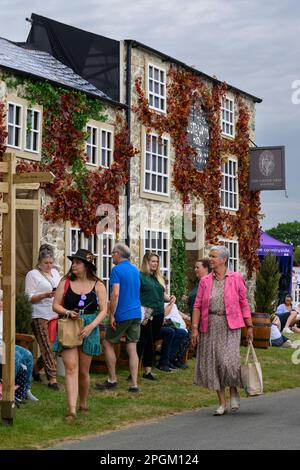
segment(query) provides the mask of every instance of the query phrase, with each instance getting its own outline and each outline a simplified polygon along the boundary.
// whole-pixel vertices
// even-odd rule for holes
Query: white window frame
[[[8,134],[7,137],[7,145],[8,147],[17,149],[21,150],[22,146],[23,116],[23,105],[20,104],[12,101],[8,101],[7,104],[7,133],[9,132],[9,128],[10,126],[13,130],[13,141],[15,141],[15,135],[16,129],[19,129],[19,146],[9,144],[8,138]],[[20,107],[20,125],[19,125],[14,122],[9,122],[9,107],[10,105],[14,107],[13,117],[15,122],[16,112],[16,107]]]
[[[221,182],[220,197],[221,201],[220,206],[223,209],[234,211],[238,211],[239,207],[239,195],[238,172],[238,160],[233,157],[229,157],[226,162],[222,163],[221,170],[222,179]]]
[[[24,150],[33,153],[39,154],[40,152],[40,147],[41,125],[41,112],[37,109],[28,107],[27,109],[26,107],[26,117],[25,121],[26,129],[24,135]],[[31,145],[33,148],[33,142],[34,140],[33,137],[35,133],[37,136],[37,149],[35,150],[32,148],[28,148],[27,145],[27,138],[28,134],[31,134]],[[38,117],[38,126],[36,130],[33,126],[34,120],[34,114],[37,113]],[[30,129],[28,129],[28,125],[27,121],[29,112],[32,112],[31,119]]]
[[[115,237],[113,233],[111,232],[104,232],[99,235],[101,242],[101,251],[102,257],[101,255],[102,261],[101,265],[100,274],[101,278],[104,283],[107,290],[107,295],[109,299],[110,289],[109,287],[110,275],[113,265],[113,262],[111,252],[109,249],[109,245],[111,245],[111,249],[115,243]],[[105,262],[109,263],[108,264],[108,276],[105,275],[104,270]],[[107,247],[108,249],[104,250],[104,239],[108,240]]]
[[[104,128],[100,128],[99,130],[100,134],[100,149],[99,162],[101,167],[106,168],[110,168],[111,165],[113,160],[113,135],[112,131],[109,130]],[[106,145],[104,145],[103,138],[103,133],[107,134],[106,135]],[[107,146],[108,140],[108,135],[110,135],[110,147]],[[103,162],[103,151],[105,155],[105,162]]]
[[[160,144],[159,141],[160,137],[154,133],[145,134],[144,149],[144,159],[143,192],[168,197],[170,192],[170,142],[169,138],[165,137],[161,137],[162,142]],[[153,143],[152,139],[156,139],[156,146],[157,150],[155,153],[152,148]],[[161,185],[162,191],[157,191],[159,178],[161,178]],[[153,178],[155,178],[156,184],[155,184],[157,190],[153,190],[152,187]],[[146,188],[147,175],[149,175],[149,183],[150,189]],[[158,152],[158,146],[161,145],[162,151],[161,155]],[[161,159],[161,167],[162,171],[158,170],[159,163],[159,159]],[[167,152],[166,150],[167,155],[164,155],[163,149],[166,144]],[[163,191],[165,180],[167,187],[167,192]],[[148,155],[149,159],[150,168],[147,168]],[[166,164],[167,172],[164,171],[165,166],[164,161]],[[147,150],[148,145],[150,145],[150,150]]]
[[[228,262],[228,266],[229,270],[237,272],[239,271],[239,242],[236,240],[222,239],[222,238],[218,240],[228,249],[230,253],[230,257]]]
[[[90,237],[85,237],[83,232],[77,227],[70,227],[69,232],[69,246],[70,256],[74,255],[79,248],[82,248],[90,250],[96,258],[96,262],[97,272],[99,276],[103,281],[107,290],[107,294],[109,297],[109,283],[110,275],[112,267],[112,256],[108,249],[104,254],[104,238],[111,240],[111,246],[113,246],[115,242],[115,236],[113,232],[105,232],[98,234],[91,235]],[[108,276],[104,276],[104,261],[108,261],[109,268],[108,271]],[[72,248],[72,232],[76,233],[75,252]],[[91,248],[91,241],[93,246]]]
[[[86,124],[86,131],[88,135],[90,128],[96,135],[96,144],[89,143],[86,138],[85,145],[85,151],[87,159],[86,164],[93,167],[110,168],[113,162],[114,142],[114,131],[113,126],[109,126],[109,128],[105,126],[97,125],[97,122],[92,120]],[[94,163],[88,159],[88,147],[95,149],[96,157],[96,162]],[[104,145],[103,138],[103,132],[106,136],[106,145]],[[110,135],[110,146],[108,146],[108,135]],[[103,151],[105,154],[105,161],[103,161],[102,155]]]
[[[159,255],[160,261],[161,274],[166,277],[170,282],[170,234],[168,230],[164,230],[149,228],[144,228],[144,253],[153,252]],[[149,239],[147,236],[147,233],[150,233],[150,244],[148,245],[147,243]],[[159,246],[159,235],[161,235],[161,249]],[[162,254],[165,253],[165,256]]]
[[[148,66],[148,92],[149,108],[166,114],[166,69],[159,67],[155,64],[149,63]],[[158,73],[158,80],[155,76],[155,71],[159,72]],[[154,105],[156,100],[158,100],[159,104],[158,106]],[[156,86],[158,87],[159,91],[155,91]],[[163,79],[161,78],[161,74],[163,74]],[[152,70],[152,77],[151,74],[151,68]]]
[[[87,124],[86,127],[86,132],[92,137],[91,142],[88,142],[88,140],[86,140],[85,145],[85,150],[87,158],[86,164],[93,166],[98,166],[99,154],[99,147],[98,143],[99,139],[98,136],[98,132],[99,132],[97,127],[89,124]],[[94,149],[95,149],[95,163],[92,162],[89,158],[88,152],[88,148],[91,148],[92,154]],[[96,135],[96,143],[95,145],[92,141],[93,139],[93,135],[94,131]],[[89,134],[89,129],[93,132]]]
[[[234,99],[226,95],[226,96],[222,97],[221,106],[221,131],[224,136],[228,136],[229,137],[234,138],[235,134],[235,120],[234,105],[235,107]]]

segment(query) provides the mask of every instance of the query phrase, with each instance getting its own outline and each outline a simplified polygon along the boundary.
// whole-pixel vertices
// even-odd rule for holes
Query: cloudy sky
[[[52,0],[45,2],[30,0],[0,0],[1,36],[14,41],[22,41],[26,39],[31,25],[24,19],[35,13],[96,33],[116,39],[135,39],[172,56],[210,75],[215,75],[220,79],[263,99],[262,103],[257,105],[256,132],[256,142],[257,146],[286,145],[287,198],[284,191],[266,191],[262,193],[262,212],[266,215],[262,222],[263,228],[270,228],[281,222],[300,220],[300,166],[299,162],[300,134],[300,104],[292,103],[293,82],[300,79],[300,57],[299,53],[300,23],[300,3],[296,0],[184,0],[83,0]]]

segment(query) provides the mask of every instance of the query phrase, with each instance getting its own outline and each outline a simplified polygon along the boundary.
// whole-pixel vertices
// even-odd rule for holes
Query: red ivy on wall
[[[6,142],[7,134],[5,122],[5,108],[4,103],[1,103],[0,101],[0,160],[1,162],[3,160],[3,156],[5,152],[6,148]]]
[[[229,238],[236,234],[239,238],[240,257],[246,262],[249,278],[258,267],[259,263],[256,251],[259,246],[259,218],[260,204],[259,193],[248,192],[249,158],[249,110],[239,97],[237,98],[238,116],[235,139],[226,139],[221,136],[220,121],[221,98],[225,93],[227,88],[226,84],[214,84],[210,88],[198,77],[192,73],[181,70],[175,70],[171,68],[169,72],[167,115],[163,115],[150,110],[148,101],[143,90],[141,77],[136,78],[136,89],[138,97],[138,104],[132,108],[148,131],[155,129],[161,136],[164,132],[170,134],[176,157],[173,169],[173,183],[182,196],[183,203],[187,203],[192,195],[203,200],[206,217],[206,240],[211,244],[217,243],[219,237]],[[197,171],[193,163],[193,158],[197,152],[189,145],[187,131],[189,115],[191,108],[199,99],[208,119],[210,137],[209,156],[207,164],[203,172]],[[221,165],[227,154],[235,155],[238,159],[239,175],[239,209],[235,216],[220,208]]]
[[[120,188],[128,182],[128,168],[129,158],[133,157],[137,152],[128,141],[128,130],[121,116],[117,120],[117,126],[115,132],[113,163],[109,169],[103,168],[87,171],[84,153],[84,142],[85,138],[84,131],[80,131],[74,126],[73,117],[77,110],[78,102],[75,95],[71,92],[67,92],[60,97],[60,111],[50,115],[50,110],[44,109],[44,120],[45,126],[43,136],[43,153],[48,163],[28,163],[24,161],[19,163],[17,171],[53,171],[56,180],[51,184],[43,185],[52,200],[43,211],[44,218],[53,222],[70,221],[72,225],[78,225],[87,237],[95,233],[97,225],[100,219],[97,215],[97,209],[100,204],[110,204],[114,206],[117,212]],[[72,171],[76,162],[77,172]]]

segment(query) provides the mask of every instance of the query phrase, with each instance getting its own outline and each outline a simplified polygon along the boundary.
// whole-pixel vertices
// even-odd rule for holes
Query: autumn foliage
[[[118,210],[120,189],[128,182],[128,169],[129,159],[135,155],[136,151],[128,141],[128,129],[122,117],[118,117],[115,133],[113,162],[110,168],[98,168],[94,170],[88,170],[86,166],[86,159],[84,153],[85,134],[83,129],[79,130],[74,121],[80,103],[75,93],[66,92],[60,97],[60,110],[44,109],[43,153],[44,163],[29,163],[22,161],[18,166],[18,171],[52,171],[56,177],[54,183],[43,186],[51,197],[51,201],[43,210],[44,218],[53,222],[70,221],[72,225],[78,225],[87,237],[95,233],[98,222],[97,210],[100,204],[112,204]]]
[[[138,104],[132,108],[142,124],[146,127],[147,131],[153,129],[160,135],[167,132],[171,137],[176,156],[173,171],[173,183],[182,196],[183,203],[189,202],[190,198],[201,198],[204,204],[206,219],[206,239],[208,243],[217,244],[219,237],[230,238],[237,234],[239,238],[240,257],[246,262],[249,278],[258,267],[259,263],[256,251],[259,246],[259,217],[260,204],[259,193],[248,192],[249,160],[249,110],[241,99],[237,96],[238,114],[235,139],[227,139],[221,136],[220,121],[221,99],[225,94],[227,89],[226,84],[216,83],[209,87],[197,76],[190,72],[170,68],[169,74],[167,112],[166,116],[151,110],[143,89],[141,76],[136,79],[136,89],[138,97]],[[208,161],[204,171],[197,171],[193,162],[196,151],[188,142],[187,128],[191,108],[199,99],[208,119],[210,140]],[[239,185],[239,210],[233,215],[220,208],[221,168],[222,163],[228,155],[235,155],[238,159]]]

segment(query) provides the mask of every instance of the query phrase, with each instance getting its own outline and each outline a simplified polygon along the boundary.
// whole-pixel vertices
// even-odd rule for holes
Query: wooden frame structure
[[[5,424],[13,424],[13,419],[15,415],[14,389],[15,375],[15,307],[16,285],[16,258],[15,254],[16,246],[16,209],[37,209],[38,200],[34,199],[16,199],[16,187],[29,189],[29,184],[31,189],[38,190],[40,182],[52,182],[55,178],[53,174],[49,172],[25,173],[16,174],[16,155],[7,153],[4,156],[4,161],[0,163],[0,174],[3,173],[3,182],[0,182],[0,193],[3,193],[3,201],[0,205],[0,211],[2,214],[2,224],[3,228],[2,241],[2,276],[3,298],[3,340],[6,352],[5,363],[2,368],[3,372],[3,382],[2,391],[3,398],[1,404],[1,418]]]

